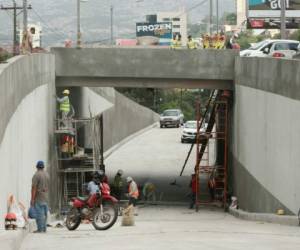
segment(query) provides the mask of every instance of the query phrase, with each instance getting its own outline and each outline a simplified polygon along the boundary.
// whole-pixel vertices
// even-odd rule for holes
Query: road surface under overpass
[[[61,87],[68,87],[73,86],[80,87],[84,86],[93,87],[124,87],[169,88],[195,88],[218,89],[233,89],[235,56],[237,56],[237,52],[233,50],[189,50],[185,49],[175,50],[164,48],[143,47],[131,48],[125,47],[102,47],[100,48],[84,48],[80,49],[72,48],[52,48],[51,52],[55,54],[56,62],[56,86]]]

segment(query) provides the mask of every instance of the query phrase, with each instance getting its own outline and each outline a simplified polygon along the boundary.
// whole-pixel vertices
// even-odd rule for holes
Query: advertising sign
[[[158,22],[154,23],[137,23],[136,26],[136,33],[138,44],[139,45],[170,45],[172,38],[172,23],[170,22]]]
[[[248,18],[278,18],[280,17],[281,7],[281,0],[248,0]],[[286,0],[286,17],[289,18],[293,18],[300,17],[300,0]]]
[[[279,29],[281,28],[281,24],[280,19],[276,19],[267,18],[263,19],[248,19],[247,22],[247,28],[250,29]],[[300,25],[299,21],[291,20],[287,20],[286,23],[286,29],[300,29]]]

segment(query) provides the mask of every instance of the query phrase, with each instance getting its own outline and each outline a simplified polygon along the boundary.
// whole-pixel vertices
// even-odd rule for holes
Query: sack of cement
[[[134,209],[133,205],[131,205],[129,206],[122,211],[123,212],[122,221],[122,226],[134,226]]]

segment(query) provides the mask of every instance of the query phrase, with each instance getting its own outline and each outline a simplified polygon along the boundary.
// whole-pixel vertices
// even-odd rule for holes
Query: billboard
[[[136,31],[137,41],[138,45],[170,45],[172,38],[172,23],[170,22],[157,22],[153,23],[137,23],[136,26]]]
[[[248,0],[248,18],[280,18],[281,12],[281,0]],[[300,17],[300,0],[286,0],[286,17],[289,18],[293,18]]]

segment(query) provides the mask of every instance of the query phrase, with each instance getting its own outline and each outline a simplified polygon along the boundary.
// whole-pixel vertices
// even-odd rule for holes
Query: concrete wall
[[[53,97],[55,84],[54,63],[55,63],[54,56],[49,54],[37,54],[35,55],[15,57],[6,64],[0,64],[0,112],[1,116],[0,123],[0,154],[1,164],[0,187],[0,214],[2,218],[6,211],[7,198],[9,194],[14,194],[16,198],[28,206],[30,201],[31,179],[35,170],[35,165],[37,160],[44,160],[47,164],[49,172],[53,167],[52,156],[52,150],[49,146],[52,140],[53,108]],[[3,219],[0,219],[0,228],[3,228]]]
[[[80,117],[85,117],[96,116],[103,112],[104,116],[104,149],[105,151],[116,145],[127,137],[151,125],[159,120],[159,115],[149,109],[137,104],[116,91],[112,88],[91,88],[85,87],[81,89],[80,94],[81,98],[79,107]],[[91,136],[88,127],[85,131],[85,146],[91,146]]]
[[[187,88],[213,88],[229,89],[233,87],[232,81],[234,78],[234,62],[237,52],[233,50],[190,50],[184,49],[178,50],[174,50],[149,47],[124,48],[116,47],[107,47],[105,48],[91,48],[77,49],[53,48],[52,51],[56,56],[56,64],[57,86],[74,86],[107,87],[145,87],[168,88],[180,87]]]
[[[240,206],[244,210],[252,212],[268,212],[273,213],[280,208],[284,208],[287,213],[297,213],[300,206],[300,167],[299,163],[300,145],[300,62],[293,60],[283,60],[263,58],[236,58],[236,78],[234,110],[232,148],[233,177],[234,191],[238,197]]]

